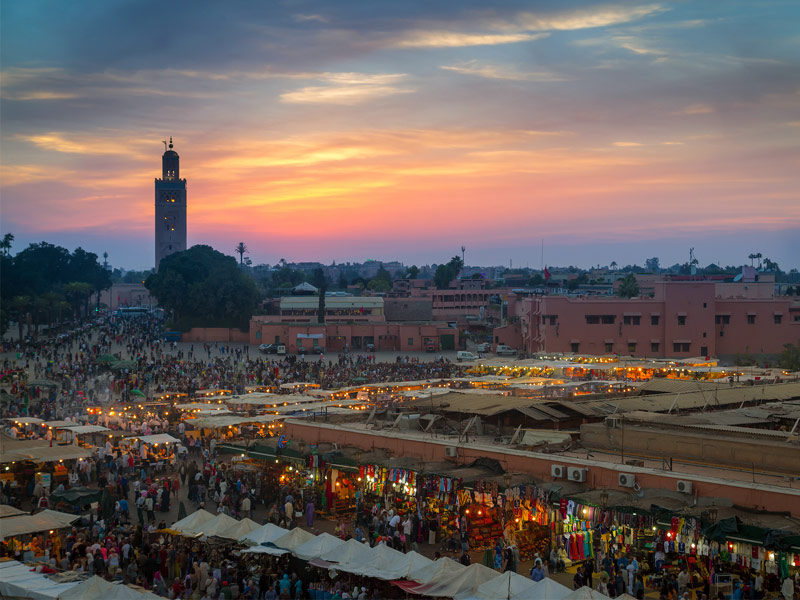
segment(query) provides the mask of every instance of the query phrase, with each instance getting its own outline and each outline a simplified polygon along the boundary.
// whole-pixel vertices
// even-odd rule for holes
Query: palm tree
[[[243,257],[244,253],[248,252],[248,249],[244,242],[239,242],[234,251],[240,255],[240,267],[243,263]]]
[[[610,264],[610,268],[613,270],[615,270],[616,269],[618,265],[616,261],[612,261]]]
[[[6,233],[0,241],[0,250],[2,250],[3,255],[8,256],[10,252],[11,246],[14,239],[14,235],[10,233]]]

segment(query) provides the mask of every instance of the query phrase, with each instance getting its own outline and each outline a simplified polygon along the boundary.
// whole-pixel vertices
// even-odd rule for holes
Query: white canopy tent
[[[152,434],[154,435],[142,436],[136,436],[128,438],[124,438],[130,440],[135,439],[139,439],[139,441],[148,444],[177,443],[181,441],[168,434]]]
[[[317,558],[345,545],[344,541],[331,535],[326,533],[322,533],[293,550],[293,553],[299,558],[309,561]],[[281,546],[277,542],[276,545]]]
[[[289,550],[289,551],[293,552],[299,547],[315,538],[313,534],[298,527],[296,527],[283,536],[273,542],[276,547]]]
[[[531,591],[531,600],[564,600],[562,599],[574,591],[550,578],[545,578],[535,584]]]
[[[240,538],[239,541],[248,544],[260,545],[273,543],[281,537],[289,533],[289,530],[280,527],[272,523],[268,523],[252,531]]]
[[[586,586],[585,586],[571,592],[560,600],[610,600],[610,598],[596,590],[594,590]]]
[[[290,553],[286,550],[268,546],[257,545],[246,549],[242,550],[242,553],[255,554],[266,554],[270,555],[279,556]]]
[[[537,596],[533,596],[536,583],[531,580],[512,571],[507,571],[501,575],[482,584],[475,590],[474,594],[464,600],[528,600]],[[558,600],[555,596],[551,600]],[[568,588],[563,588],[568,592]],[[548,600],[552,597],[547,596]]]
[[[69,526],[75,521],[81,517],[78,515],[46,509],[34,515],[24,514],[12,516],[4,518],[0,524],[0,539],[3,539],[20,535],[64,528]]]
[[[83,581],[58,595],[58,600],[158,600],[160,597],[150,592],[130,587],[123,584],[116,584],[109,582],[99,576],[94,576],[89,579]]]
[[[188,536],[194,536],[201,535],[205,524],[214,519],[217,516],[203,509],[199,509],[173,524],[170,529],[177,531],[182,534]]]
[[[320,558],[326,561],[344,564],[366,564],[371,560],[374,549],[367,544],[363,543],[352,538],[341,545],[337,545],[327,552],[320,555]]]
[[[412,593],[429,596],[456,598],[467,597],[473,594],[479,586],[499,576],[497,572],[479,563],[475,563],[459,571],[444,574],[427,583],[407,589]],[[450,559],[439,559],[454,562]]]
[[[466,567],[460,563],[450,559],[441,558],[414,570],[410,571],[407,576],[411,580],[424,584],[443,576],[448,575],[454,572],[462,571]]]

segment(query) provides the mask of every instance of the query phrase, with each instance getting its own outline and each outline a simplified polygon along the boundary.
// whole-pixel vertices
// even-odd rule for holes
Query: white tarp
[[[75,521],[81,517],[78,515],[45,509],[41,512],[34,515],[25,514],[4,518],[0,524],[0,539],[3,539],[20,535],[64,528],[69,526]]]
[[[109,582],[102,578],[94,575],[92,578],[83,581],[58,595],[58,600],[158,600],[160,597],[148,591],[135,589],[122,584],[116,584]]]
[[[258,545],[274,543],[279,538],[287,534],[289,530],[280,527],[272,523],[268,523],[250,532],[239,539],[240,542]]]
[[[29,598],[35,600],[51,600],[57,598],[62,593],[77,585],[79,582],[56,583],[40,573],[32,572],[30,567],[17,561],[11,560],[0,563],[0,597],[8,597]]]
[[[334,568],[345,572],[388,580],[404,578],[407,574],[413,557],[412,553],[404,554],[384,544],[380,544],[370,549],[369,558],[343,561]],[[417,568],[421,568],[422,564],[418,564]]]
[[[281,549],[273,547],[258,545],[245,549],[241,553],[264,554],[279,556],[290,553],[288,550]]]
[[[408,579],[424,584],[443,576],[448,575],[454,572],[461,571],[467,567],[456,561],[448,558],[441,558],[416,570],[411,570],[408,574]]]
[[[76,435],[79,435],[91,433],[97,433],[101,432],[110,431],[109,428],[97,425],[72,425],[68,426],[61,426],[56,429],[72,431],[71,432]]]
[[[238,540],[245,535],[262,527],[257,523],[246,517],[236,522],[238,524],[229,531],[225,531],[223,535],[217,534],[220,537],[224,537],[228,539]]]
[[[365,564],[370,561],[373,549],[368,545],[351,538],[342,545],[335,547],[329,551],[321,555],[320,558],[326,561],[344,564]]]
[[[186,517],[174,523],[170,528],[183,534],[189,536],[195,536],[201,534],[206,523],[214,519],[216,515],[200,508]]]
[[[610,598],[596,590],[594,590],[586,586],[585,586],[571,592],[560,600],[610,600]]]
[[[299,558],[309,561],[318,558],[334,549],[345,545],[344,541],[331,535],[326,533],[322,533],[296,548],[293,552]],[[276,546],[280,546],[280,544],[276,542]]]
[[[410,593],[429,596],[454,598],[459,597],[467,597],[473,594],[478,587],[486,582],[499,576],[497,572],[479,563],[475,563],[459,571],[444,574],[425,584],[407,589]],[[439,559],[454,562],[452,559]]]
[[[273,542],[276,547],[286,549],[293,552],[299,547],[315,538],[314,534],[311,533],[297,527]]]
[[[532,580],[511,571],[507,571],[501,575],[481,585],[476,589],[474,595],[464,600],[528,600],[537,596],[532,596],[533,588],[537,585]],[[558,600],[554,596],[552,600]],[[568,588],[563,588],[568,592]]]

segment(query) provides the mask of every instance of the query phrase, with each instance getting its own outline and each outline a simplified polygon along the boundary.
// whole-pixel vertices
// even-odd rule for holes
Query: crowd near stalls
[[[422,363],[408,357],[382,363],[370,354],[272,360],[250,354],[248,346],[221,344],[181,345],[164,341],[159,320],[143,314],[136,318],[104,317],[79,328],[62,340],[7,347],[3,361],[0,451],[0,594],[25,598],[93,598],[129,593],[131,598],[163,597],[208,599],[453,597],[458,598],[599,598],[629,596],[694,597],[792,595],[800,564],[800,528],[790,522],[757,524],[733,508],[725,515],[684,502],[669,505],[646,497],[615,497],[508,472],[497,460],[482,458],[469,463],[433,462],[347,448],[347,444],[312,444],[289,438],[283,425],[286,418],[330,421],[362,411],[368,422],[401,406],[443,398],[441,394],[499,392],[504,399],[548,390],[575,395],[592,389],[570,387],[578,381],[598,386],[593,393],[629,389],[649,369],[650,377],[680,378],[680,367],[627,366],[610,359],[592,363],[543,357],[530,365],[458,365],[442,359]]]

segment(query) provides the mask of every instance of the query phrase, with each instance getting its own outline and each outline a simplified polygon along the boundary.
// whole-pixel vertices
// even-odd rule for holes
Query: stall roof
[[[96,433],[110,431],[110,429],[106,427],[95,425],[76,425],[72,424],[74,425],[58,427],[58,429],[72,431],[72,433],[78,435],[92,433]]]
[[[0,436],[0,463],[29,460],[40,462],[55,462],[62,460],[91,457],[91,451],[72,444],[50,446],[49,440],[18,440],[9,438],[5,436]]]
[[[0,519],[8,517],[27,514],[27,513],[9,505],[0,505]]]
[[[148,444],[175,443],[180,443],[180,440],[175,438],[168,434],[153,434],[155,435],[141,436],[134,436],[124,439],[132,440],[137,439],[141,442]]]
[[[0,533],[4,539],[20,535],[63,528],[68,526],[81,517],[78,515],[66,513],[46,509],[34,515],[27,515],[29,514],[8,517],[2,520],[2,527],[0,527]]]
[[[529,399],[506,396],[495,393],[465,393],[459,390],[417,401],[415,404],[422,408],[431,407],[435,410],[439,410],[447,412],[456,412],[489,416],[531,405],[531,400]]]
[[[4,419],[7,421],[11,421],[17,423],[29,425],[27,424],[40,424],[44,422],[43,419],[32,417],[27,417],[20,416],[16,417],[9,417]]]

